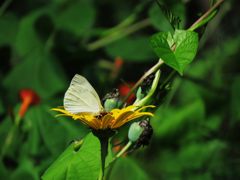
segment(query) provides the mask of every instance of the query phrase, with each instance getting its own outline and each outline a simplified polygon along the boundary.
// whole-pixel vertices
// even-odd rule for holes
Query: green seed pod
[[[108,112],[117,107],[118,105],[118,100],[115,98],[111,98],[113,99],[107,99],[104,103],[104,109]]]
[[[135,142],[138,140],[142,133],[144,129],[144,128],[140,126],[138,122],[133,122],[135,123],[132,123],[129,129],[128,133],[128,137],[130,141]]]

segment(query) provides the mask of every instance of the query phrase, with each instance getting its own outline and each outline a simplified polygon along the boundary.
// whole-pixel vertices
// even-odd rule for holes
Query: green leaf
[[[67,179],[68,180],[78,179],[85,180],[90,180],[97,179],[98,177],[101,165],[100,148],[100,143],[97,137],[96,137],[91,133],[85,137],[84,140],[82,147],[76,152],[73,148],[73,145],[70,145],[62,154],[49,168],[44,174],[42,177],[45,180],[54,179],[63,180]]]
[[[92,1],[86,0],[82,0],[80,1],[72,1],[63,6],[59,9],[59,12],[56,12],[55,18],[54,18],[57,28],[63,29],[73,33],[78,36],[89,33],[90,30],[94,23],[95,19],[95,11],[94,7],[91,2]]]
[[[197,52],[198,44],[198,37],[197,33],[190,31],[180,30],[176,30],[173,35],[169,32],[164,32],[156,34],[151,37],[151,43],[152,47],[159,58],[160,58],[168,65],[177,71],[182,75],[184,70],[189,63],[191,63],[195,56]]]
[[[113,59],[120,56],[125,61],[133,62],[137,62],[149,61],[149,59],[153,58],[154,56],[148,42],[149,42],[148,38],[144,36],[140,36],[142,37],[132,38],[124,38],[115,42],[112,43],[105,48],[105,50],[108,54]]]
[[[11,118],[8,116],[5,118],[4,118],[0,124],[0,141],[4,143],[9,132],[9,128],[10,130],[13,125],[13,122]],[[1,151],[2,151],[3,145],[1,145],[0,150]]]
[[[42,48],[44,47],[44,43],[42,42],[40,37],[38,35],[34,27],[35,24],[34,24],[39,17],[45,14],[49,14],[48,9],[41,9],[37,11],[34,11],[23,18],[21,20],[19,23],[19,29],[16,38],[15,46],[16,50],[19,55],[24,56],[28,53],[30,53],[37,48]]]
[[[41,98],[48,98],[64,90],[66,86],[66,82],[63,74],[61,70],[53,57],[46,53],[38,50],[36,50],[31,52],[28,56],[26,56],[25,60],[13,68],[11,72],[5,78],[3,83],[6,88],[10,89],[12,93],[17,95],[19,91],[24,88],[30,88],[36,91]]]
[[[47,148],[54,158],[57,154],[58,155],[65,149],[66,145],[76,138],[80,138],[84,136],[88,132],[86,128],[82,126],[80,122],[76,122],[69,119],[56,118],[51,111],[49,106],[45,105],[39,105],[31,108],[27,113],[24,122],[28,125],[29,137],[28,142],[26,148],[34,154],[38,153],[38,148],[40,148],[40,143],[46,150]]]
[[[156,3],[150,8],[148,13],[149,13],[150,20],[152,24],[157,30],[164,31],[168,31],[172,32],[175,30],[173,29],[171,24],[158,5]]]
[[[120,180],[124,179],[125,180],[133,180],[131,179],[138,180],[143,180],[150,179],[144,170],[132,159],[125,157],[126,158],[121,158],[117,160],[116,164],[114,165],[111,173],[109,179]]]
[[[27,179],[30,180],[38,180],[38,173],[34,167],[34,165],[32,161],[33,160],[27,159],[22,159],[21,162],[20,166],[12,173],[11,172],[10,179],[11,180]]]
[[[18,23],[17,19],[14,15],[10,14],[5,14],[3,18],[2,16],[0,19],[0,45],[9,44],[13,44],[15,41],[16,36],[18,28]]]

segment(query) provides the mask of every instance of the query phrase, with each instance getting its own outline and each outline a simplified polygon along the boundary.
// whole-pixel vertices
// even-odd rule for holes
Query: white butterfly
[[[68,89],[65,94],[64,99],[64,108],[68,111],[74,114],[83,113],[91,113],[98,114],[103,110],[103,106],[101,104],[100,98],[95,90],[87,80],[87,79],[80,75],[76,74],[73,78]]]

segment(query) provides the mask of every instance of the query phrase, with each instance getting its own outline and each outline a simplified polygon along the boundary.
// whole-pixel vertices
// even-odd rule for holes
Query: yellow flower
[[[75,120],[79,120],[83,123],[96,130],[113,129],[119,128],[120,127],[126,123],[137,118],[144,116],[153,116],[153,114],[149,112],[141,112],[143,109],[148,108],[152,108],[156,107],[152,105],[146,106],[139,108],[135,106],[132,105],[121,109],[114,109],[109,112],[102,112],[98,115],[96,115],[92,113],[82,113],[74,114],[64,109],[64,107],[56,108],[51,109],[55,111],[62,113],[57,116],[69,116],[73,118]]]

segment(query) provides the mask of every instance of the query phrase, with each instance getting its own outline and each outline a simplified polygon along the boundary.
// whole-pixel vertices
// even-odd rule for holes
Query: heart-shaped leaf
[[[45,173],[42,178],[42,179],[46,180],[51,179],[77,179],[88,180],[97,179],[100,169],[101,165],[100,162],[100,143],[98,139],[91,133],[85,137],[84,140],[83,144],[79,150],[75,152],[73,145],[70,145],[63,153],[49,168]]]
[[[160,58],[168,65],[177,71],[182,75],[184,70],[189,63],[191,63],[195,56],[197,51],[198,45],[198,34],[192,31],[180,30],[176,30],[173,35],[169,32],[163,32],[153,35],[151,39],[151,44],[155,52],[158,56]]]

